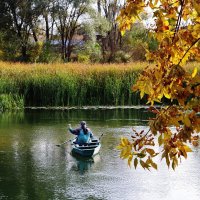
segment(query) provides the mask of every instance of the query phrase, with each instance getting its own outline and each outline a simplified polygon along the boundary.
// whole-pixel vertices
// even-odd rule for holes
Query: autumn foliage
[[[148,1],[142,0],[127,0],[126,6],[122,10],[118,19],[122,33],[129,29],[134,22],[140,18],[140,14],[148,8],[153,13],[153,17],[155,24],[150,33],[159,43],[159,47],[157,51],[153,52],[147,51],[146,55],[147,59],[154,62],[154,67],[146,67],[140,76],[137,82],[133,87],[133,91],[139,91],[141,98],[146,95],[148,99],[148,103],[151,104],[149,110],[155,113],[155,118],[150,120],[149,125],[149,129],[147,132],[143,131],[139,133],[135,130],[132,139],[122,138],[118,147],[121,151],[121,157],[128,160],[130,166],[133,160],[135,169],[139,162],[144,169],[148,169],[151,167],[157,169],[157,164],[153,161],[154,157],[160,154],[162,159],[165,159],[168,167],[176,168],[181,160],[182,157],[187,158],[187,153],[192,151],[189,144],[197,145],[200,131],[200,77],[197,71],[197,66],[191,74],[183,68],[189,59],[200,61],[200,0],[152,0]],[[156,101],[160,103],[164,97],[171,100],[171,105],[157,109],[154,106]],[[156,140],[160,146],[161,151],[155,153],[154,147]]]

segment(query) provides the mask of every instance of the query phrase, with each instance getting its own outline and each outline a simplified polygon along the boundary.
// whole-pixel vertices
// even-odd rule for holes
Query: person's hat
[[[85,121],[81,121],[80,125],[81,123],[81,126],[85,126],[86,124],[86,122]]]

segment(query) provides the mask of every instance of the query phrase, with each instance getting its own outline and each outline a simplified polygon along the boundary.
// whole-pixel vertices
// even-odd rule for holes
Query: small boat
[[[76,139],[74,139],[71,144],[72,146],[72,154],[79,155],[85,157],[91,157],[97,154],[98,154],[99,151],[101,147],[100,141],[97,139],[92,139],[92,141],[88,143],[84,144],[80,144],[82,145],[76,143]]]

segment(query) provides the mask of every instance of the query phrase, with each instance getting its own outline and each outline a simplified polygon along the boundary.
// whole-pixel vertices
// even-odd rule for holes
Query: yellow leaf
[[[155,6],[158,4],[158,0],[155,0],[154,5]]]
[[[125,30],[121,30],[121,35],[124,36],[125,34]]]
[[[172,98],[171,97],[171,93],[170,95],[166,89],[164,89],[164,96],[168,99]]]
[[[120,150],[124,148],[121,144],[117,146],[116,149]]]
[[[153,2],[152,4],[152,0],[149,2],[149,5],[152,10],[154,7]]]
[[[123,157],[123,159],[125,159],[129,157],[130,156],[130,152],[128,151],[127,150]]]
[[[127,151],[127,149],[125,148],[123,149],[122,150],[120,156],[120,158],[123,158]]]
[[[164,132],[164,140],[169,140],[171,137],[171,132]]]
[[[182,153],[182,154],[185,158],[186,160],[187,158],[187,154],[184,147],[182,147],[179,149]]]
[[[192,78],[194,78],[196,76],[197,72],[197,68],[196,66],[192,74]]]
[[[191,125],[191,122],[188,116],[185,116],[183,120],[184,124],[188,127],[192,126]]]
[[[122,137],[121,140],[121,145],[125,147],[126,146],[130,143],[129,142],[127,138]]]
[[[131,155],[133,154],[129,155],[128,162],[129,168],[131,166],[131,162],[133,158],[133,155]]]
[[[140,95],[141,100],[142,99],[144,95],[144,90],[141,90]]]
[[[186,152],[192,152],[192,149],[186,145],[184,145],[184,148]]]
[[[131,147],[132,146],[128,145],[122,149],[121,152],[120,157],[124,159],[128,158],[131,153]]]
[[[193,1],[193,5],[198,14],[200,14],[200,4],[195,2],[196,1]]]

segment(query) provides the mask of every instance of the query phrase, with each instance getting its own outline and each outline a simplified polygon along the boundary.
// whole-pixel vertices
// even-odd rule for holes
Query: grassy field
[[[16,99],[20,100],[20,106],[23,102],[25,106],[72,106],[95,105],[136,105],[142,103],[139,99],[139,94],[132,94],[131,87],[135,82],[141,70],[148,65],[153,65],[146,62],[138,62],[126,64],[82,64],[78,63],[58,64],[30,64],[14,63],[0,62],[0,90],[1,98],[5,101],[10,101],[10,106],[16,105],[12,102]],[[194,67],[197,66],[200,72],[200,64],[195,62],[187,64],[187,69],[192,71]]]

